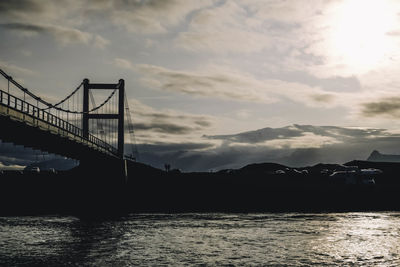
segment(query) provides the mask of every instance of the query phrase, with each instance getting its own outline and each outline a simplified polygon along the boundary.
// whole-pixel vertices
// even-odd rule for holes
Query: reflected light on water
[[[313,214],[291,213],[263,214],[136,214],[112,220],[92,221],[82,221],[73,217],[0,217],[0,264],[5,266],[26,265],[126,266],[193,265],[231,265],[235,266],[252,265],[262,266],[269,265],[300,266],[321,265],[341,266],[345,265],[400,266],[400,246],[398,242],[400,238],[400,213],[375,212],[377,213],[339,213]]]
[[[399,241],[398,220],[393,220],[393,215],[366,213],[351,213],[340,215],[338,220],[330,223],[326,232],[319,238],[313,241],[314,245],[312,248],[318,253],[332,258],[337,262],[347,263],[364,262],[378,262],[382,259],[386,259],[387,263],[398,258],[400,249]]]

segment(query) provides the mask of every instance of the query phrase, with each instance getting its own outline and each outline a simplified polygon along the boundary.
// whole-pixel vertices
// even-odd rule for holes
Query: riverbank
[[[2,175],[0,179],[0,215],[25,214],[81,214],[85,215],[120,214],[131,212],[245,212],[285,212],[289,211],[310,212],[337,211],[391,211],[400,210],[400,183],[397,175],[400,170],[400,163],[378,163],[358,161],[349,163],[352,167],[381,169],[383,172],[374,176],[374,184],[364,184],[360,183],[346,184],[344,180],[337,181],[324,172],[344,165],[320,165],[295,169],[277,164],[270,163],[249,165],[237,170],[228,170],[212,173],[182,173],[178,171],[166,172],[138,163],[130,166],[128,178],[101,170],[89,172],[79,168],[55,174],[12,174]]]

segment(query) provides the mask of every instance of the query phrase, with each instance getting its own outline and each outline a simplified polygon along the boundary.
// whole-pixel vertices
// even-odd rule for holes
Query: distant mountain
[[[382,162],[400,162],[400,155],[396,155],[382,154],[378,151],[376,150],[374,150],[367,159],[367,161]]]
[[[162,169],[165,163],[170,163],[173,168],[178,168],[184,171],[195,171],[239,169],[247,165],[258,162],[269,162],[297,168],[307,166],[313,166],[321,162],[327,164],[341,164],[356,159],[366,159],[371,152],[375,149],[390,151],[400,143],[400,134],[383,129],[356,127],[322,126],[293,124],[288,126],[277,128],[266,127],[256,130],[224,135],[204,135],[199,143],[183,143],[178,146],[174,143],[161,143],[154,145],[139,146],[142,161]],[[282,166],[259,166],[255,165],[241,171],[245,172],[258,168],[269,169],[282,169]],[[326,166],[321,165],[316,168],[336,170],[342,168],[338,165]]]

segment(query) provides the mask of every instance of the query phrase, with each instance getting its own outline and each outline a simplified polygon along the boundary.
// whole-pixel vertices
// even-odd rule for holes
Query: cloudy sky
[[[94,82],[117,82],[121,77],[125,80],[136,131],[136,137],[143,161],[158,166],[168,160],[184,170],[202,170],[236,167],[252,162],[272,161],[295,165],[360,158],[365,159],[374,148],[384,153],[400,153],[399,131],[400,101],[399,89],[400,81],[400,2],[386,0],[246,0],[75,0],[18,0],[12,1],[0,1],[0,68],[45,99],[56,101],[70,93],[85,77]]]

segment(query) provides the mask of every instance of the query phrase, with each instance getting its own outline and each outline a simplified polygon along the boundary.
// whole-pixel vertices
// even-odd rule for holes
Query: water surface
[[[237,266],[250,265],[306,266],[337,265],[400,266],[400,212],[375,212],[373,213],[330,213],[306,214],[296,213],[260,214],[137,214],[111,220],[87,221],[72,217],[49,216],[27,217],[0,217],[0,265],[5,266],[23,265],[30,266],[38,265],[117,266],[140,265],[138,266],[183,265],[233,265]]]

